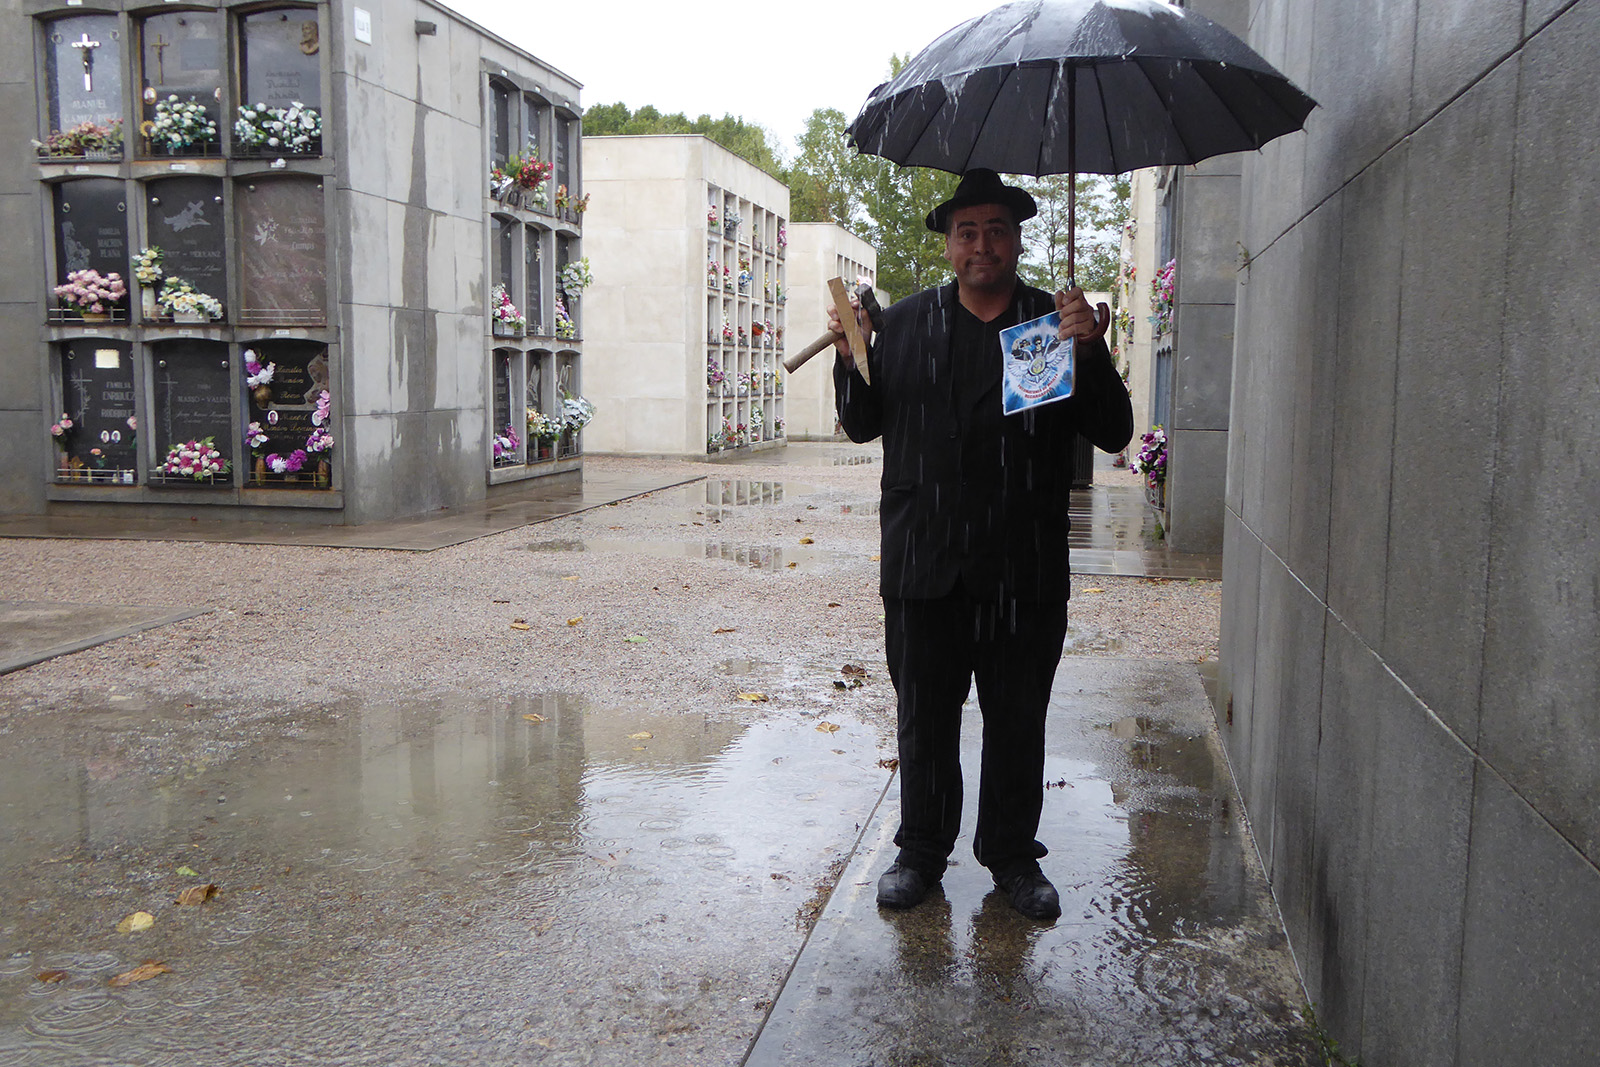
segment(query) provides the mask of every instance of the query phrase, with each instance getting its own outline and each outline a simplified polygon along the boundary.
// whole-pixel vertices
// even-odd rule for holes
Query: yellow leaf
[[[62,981],[69,977],[69,973],[64,970],[55,969],[43,971],[36,975],[36,979],[43,983],[53,983]]]
[[[575,626],[579,624],[583,621],[583,616],[578,616],[572,617],[567,620],[567,625],[571,626]]]
[[[546,718],[541,715],[530,713],[522,716],[525,720],[536,723],[543,723],[547,721]]]
[[[767,702],[768,698],[766,694],[759,692],[742,692],[737,695],[737,699],[753,703],[758,702]]]
[[[160,974],[173,972],[163,963],[158,961],[147,961],[138,967],[109,979],[109,985],[116,987],[125,986],[152,978]]]
[[[829,602],[826,607],[833,608],[837,608],[843,606],[838,602]]]
[[[816,728],[820,732],[831,733],[836,732],[840,729],[839,725],[825,721],[821,721]]]
[[[878,554],[874,554],[869,557],[869,561],[880,561],[882,557]]]
[[[180,876],[185,877],[198,877],[198,872],[185,865],[178,868],[175,873]]]
[[[154,916],[147,912],[139,911],[128,916],[116,925],[116,930],[120,933],[128,933],[146,930],[154,925]]]
[[[730,627],[719,627],[711,631],[715,634],[722,634],[736,632],[736,628]]]
[[[1105,592],[1104,588],[1095,587],[1084,590],[1085,593],[1092,594]]]
[[[653,735],[652,733],[646,731],[642,731],[629,735],[629,739],[634,740],[647,740],[652,739]]]
[[[568,581],[575,581],[579,580],[579,575],[571,575],[569,576],[564,576],[561,580]]]
[[[530,628],[529,624],[521,621],[516,621],[509,624],[511,629],[525,631],[529,630]]]
[[[179,905],[200,905],[217,893],[217,887],[211,883],[188,887],[181,892],[175,902]]]
[[[642,635],[634,634],[626,637],[624,640],[629,643],[643,643],[647,641],[647,638]]]
[[[797,563],[792,561],[788,563],[787,562],[786,567],[790,569],[793,569],[797,567]]]
[[[803,537],[798,541],[802,545],[809,545],[814,543],[814,539],[808,536],[809,537]]]

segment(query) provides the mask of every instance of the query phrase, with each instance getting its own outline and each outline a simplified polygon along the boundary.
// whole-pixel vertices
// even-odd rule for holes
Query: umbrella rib
[[[1183,162],[1190,165],[1195,161],[1195,153],[1185,137],[1180,125],[1176,122],[1171,120],[1171,115],[1169,110],[1169,122],[1174,136],[1182,148],[1186,158]],[[1133,64],[1145,78],[1157,99],[1165,101],[1164,96],[1142,61],[1136,59]]]

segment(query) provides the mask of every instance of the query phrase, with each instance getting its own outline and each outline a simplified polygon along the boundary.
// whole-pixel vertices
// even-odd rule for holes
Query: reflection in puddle
[[[693,558],[720,559],[769,572],[817,570],[829,559],[828,555],[815,549],[715,542],[635,541],[596,538],[584,540],[549,540],[531,543],[527,547],[530,552],[604,552],[672,559]]]
[[[0,920],[0,1064],[13,1065],[207,1062],[244,1065],[262,1048],[281,1049],[285,1062],[434,1062],[464,1033],[489,1062],[529,1062],[582,1028],[630,1018],[643,1044],[629,1055],[643,1063],[675,1011],[743,973],[773,940],[787,937],[809,888],[883,789],[876,732],[830,711],[838,731],[819,732],[816,719],[731,710],[663,716],[595,706],[556,692],[502,702],[453,699],[284,714],[274,739],[245,743],[221,756],[194,740],[183,760],[151,766],[163,735],[194,732],[199,711],[170,707],[92,709],[14,729],[0,755],[0,814],[10,831],[0,842],[6,906]],[[172,973],[119,990],[106,981],[148,959],[161,959]],[[171,904],[183,886],[213,881],[220,895],[198,908]],[[155,915],[155,926],[140,934],[116,934],[114,924],[138,909]],[[46,984],[33,976],[57,969],[68,977]]]
[[[1124,645],[1122,638],[1110,635],[1102,631],[1069,625],[1063,648],[1063,655],[1097,654],[1121,651]]]

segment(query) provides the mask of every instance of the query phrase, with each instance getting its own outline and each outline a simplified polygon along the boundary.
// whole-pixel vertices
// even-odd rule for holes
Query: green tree
[[[960,178],[956,174],[925,168],[903,167],[875,157],[867,157],[868,179],[863,192],[863,206],[869,220],[863,236],[878,252],[878,286],[896,300],[947,279],[950,265],[944,258],[944,236],[927,229],[925,218],[930,209],[952,196]]]
[[[790,216],[796,222],[832,222],[857,232],[863,221],[863,189],[868,175],[865,159],[848,145],[845,131],[848,119],[837,109],[817,109],[808,117],[804,131],[798,140],[799,154],[782,175],[791,192]]]
[[[663,114],[650,104],[633,111],[621,103],[592,105],[586,109],[583,121],[583,133],[595,136],[618,135],[703,134],[745,160],[775,175],[782,170],[775,140],[766,129],[729,114],[717,119],[704,114],[691,121],[684,113]]]
[[[1127,176],[1078,175],[1076,179],[1076,281],[1087,291],[1114,291],[1119,263],[1121,232],[1129,213],[1130,183]],[[1040,207],[1037,217],[1024,224],[1025,256],[1018,271],[1027,283],[1052,292],[1068,285],[1068,221],[1070,182],[1068,175],[1052,175],[1038,178],[1012,178],[1031,193]]]

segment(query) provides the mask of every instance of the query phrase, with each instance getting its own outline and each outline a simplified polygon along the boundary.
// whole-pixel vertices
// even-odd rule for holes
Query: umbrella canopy
[[[1300,129],[1315,103],[1230,32],[1203,17],[1155,0],[1024,0],[1004,5],[948,31],[911,60],[894,79],[874,90],[847,132],[856,149],[900,163],[962,173],[974,167],[1028,175],[1087,172],[1114,174],[1154,165],[1191,164],[1217,154],[1256,149],[1276,137]]]

